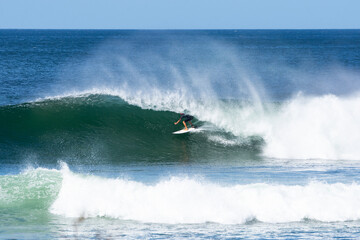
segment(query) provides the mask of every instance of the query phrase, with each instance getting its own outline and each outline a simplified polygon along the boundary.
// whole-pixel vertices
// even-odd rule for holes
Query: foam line
[[[360,219],[360,211],[358,205],[360,198],[360,185],[356,183],[350,184],[344,184],[340,183],[330,184],[318,182],[312,182],[304,186],[297,185],[293,186],[262,183],[256,184],[224,186],[209,182],[199,181],[195,179],[173,177],[169,179],[160,181],[153,185],[148,185],[138,182],[121,179],[108,179],[92,176],[82,176],[74,174],[67,170],[63,171],[63,179],[62,186],[57,198],[49,210],[53,213],[69,217],[106,217],[148,222],[176,224],[174,223],[195,223],[214,222],[228,224],[241,224],[255,219],[259,221],[273,223],[301,221],[305,219],[311,219],[321,221],[347,221]]]

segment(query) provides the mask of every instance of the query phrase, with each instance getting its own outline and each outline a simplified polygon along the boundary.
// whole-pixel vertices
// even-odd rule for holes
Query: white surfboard
[[[183,129],[175,132],[172,133],[174,134],[181,134],[190,132],[199,131],[199,129],[191,127],[191,128],[186,129],[188,130]]]

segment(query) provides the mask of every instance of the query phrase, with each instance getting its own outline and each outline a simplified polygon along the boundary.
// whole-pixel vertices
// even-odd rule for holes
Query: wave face
[[[125,161],[161,161],[203,159],[217,159],[221,156],[248,154],[253,155],[259,153],[262,143],[261,138],[246,138],[235,146],[229,146],[210,141],[212,135],[225,137],[230,134],[214,128],[191,135],[175,136],[171,133],[183,128],[182,123],[175,127],[174,123],[179,118],[179,114],[168,111],[156,111],[142,108],[128,104],[117,96],[91,94],[82,96],[43,100],[38,102],[11,106],[0,107],[1,119],[1,133],[2,153],[27,159],[29,163],[31,160],[27,156],[47,162],[55,163],[60,159],[66,159],[71,162],[82,161],[93,163],[100,161],[120,162]],[[196,120],[201,129],[204,122]]]
[[[56,198],[61,186],[62,177],[60,172],[57,170],[51,170],[43,168],[39,168],[35,169],[28,169],[17,175],[6,175],[0,176],[0,210],[16,211],[33,210],[43,211],[50,207],[53,202]]]
[[[135,103],[118,92],[103,90],[96,92],[84,93],[72,96],[63,96],[26,104],[1,107],[2,154],[22,157],[32,156],[54,162],[60,159],[69,159],[69,161],[85,161],[89,162],[104,161],[116,162],[127,161],[167,161],[212,159],[217,160],[246,158],[256,158],[262,155],[271,158],[298,159],[360,159],[360,130],[359,126],[360,116],[359,106],[360,98],[356,95],[349,97],[340,97],[329,95],[313,97],[299,96],[282,103],[265,103],[259,108],[251,103],[232,100],[213,101],[210,105],[206,102],[194,102],[187,107],[188,111],[196,117],[195,122],[200,129],[198,133],[180,136],[175,136],[171,133],[183,127],[180,123],[177,127],[173,124],[179,117],[178,113],[169,110],[171,106],[162,105],[156,102],[153,107],[142,101]]]
[[[212,222],[228,224],[240,224],[255,220],[268,223],[293,222],[308,220],[325,221],[323,222],[360,220],[360,212],[358,206],[360,199],[360,185],[356,183],[349,184],[313,182],[303,185],[284,185],[267,183],[224,185],[195,178],[175,177],[160,180],[156,183],[150,184],[119,178],[118,179],[106,178],[90,175],[85,176],[73,173],[64,165],[61,170],[55,170],[39,168],[27,170],[17,175],[0,176],[0,206],[10,212],[15,210],[26,212],[31,210],[33,214],[49,211],[54,214],[69,217],[104,217],[153,223],[201,223]]]

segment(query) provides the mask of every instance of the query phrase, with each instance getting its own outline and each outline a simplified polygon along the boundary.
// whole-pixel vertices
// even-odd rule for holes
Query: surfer
[[[195,127],[194,126],[191,121],[194,117],[193,116],[182,113],[180,113],[181,117],[180,118],[177,122],[173,123],[176,125],[182,120],[183,120],[183,123],[185,127],[185,130],[188,130],[186,123],[187,122],[189,122],[191,126],[191,127]]]

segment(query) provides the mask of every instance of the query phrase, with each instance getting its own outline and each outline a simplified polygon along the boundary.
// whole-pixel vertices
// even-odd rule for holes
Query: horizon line
[[[189,29],[183,28],[166,29],[164,28],[1,28],[0,26],[0,30],[119,30],[140,31],[197,31],[226,30],[280,30],[360,30],[360,28],[187,28]]]

